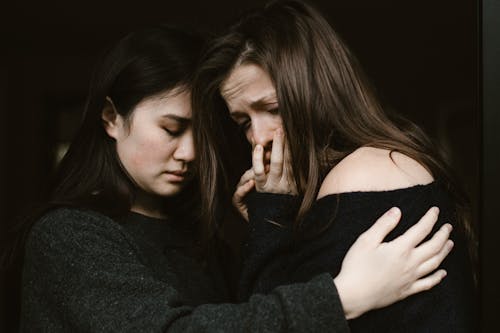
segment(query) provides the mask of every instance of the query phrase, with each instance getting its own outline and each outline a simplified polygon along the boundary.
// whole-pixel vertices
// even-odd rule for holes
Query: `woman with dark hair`
[[[386,240],[391,240],[413,226],[420,216],[433,205],[440,208],[439,226],[448,221],[454,222],[456,248],[442,265],[449,273],[445,281],[429,292],[418,294],[403,301],[367,314],[349,322],[352,331],[403,332],[424,331],[447,332],[472,331],[475,327],[472,270],[467,249],[474,247],[467,200],[451,176],[451,172],[426,135],[413,124],[403,119],[390,119],[378,102],[354,57],[325,19],[314,8],[294,0],[274,2],[242,18],[224,34],[212,42],[204,56],[193,87],[194,126],[200,129],[195,134],[203,176],[199,179],[205,192],[201,200],[209,221],[217,206],[226,204],[235,185],[233,202],[250,224],[251,233],[247,243],[247,254],[240,285],[239,295],[242,300],[256,292],[266,293],[279,284],[304,281],[321,272],[329,272],[336,277],[349,247],[380,213],[393,206],[401,207],[403,220]],[[229,117],[233,120],[252,148],[252,167],[238,180],[228,177],[228,170],[235,169],[234,162],[218,163],[227,156],[235,156],[226,142],[233,142],[236,129],[223,127]],[[212,193],[227,193],[217,201]],[[279,193],[299,194],[295,196],[278,195]]]
[[[127,35],[111,49],[97,69],[92,82],[82,126],[61,164],[51,201],[30,229],[25,248],[21,322],[21,331],[80,332],[165,331],[216,332],[259,331],[347,331],[344,314],[357,314],[400,300],[411,294],[433,287],[444,277],[444,270],[422,278],[430,272],[426,264],[428,260],[442,261],[448,252],[447,241],[449,229],[443,228],[430,240],[416,247],[429,233],[437,218],[432,212],[424,216],[421,223],[397,242],[385,243],[381,241],[400,219],[397,214],[385,214],[352,248],[339,277],[351,281],[366,274],[375,275],[381,280],[353,288],[336,287],[330,274],[319,274],[304,283],[280,286],[267,295],[254,295],[242,303],[234,305],[222,262],[228,262],[227,249],[219,239],[215,229],[210,230],[200,223],[199,195],[191,121],[190,87],[203,42],[198,37],[170,28],[153,28]],[[384,267],[372,267],[367,263],[382,262]],[[390,254],[395,260],[380,260]],[[341,304],[337,290],[343,295]]]

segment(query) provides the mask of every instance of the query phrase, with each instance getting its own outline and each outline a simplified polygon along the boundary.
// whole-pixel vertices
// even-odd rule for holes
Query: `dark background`
[[[483,327],[493,323],[498,302],[498,274],[492,265],[496,246],[493,220],[500,222],[499,214],[493,210],[498,168],[497,154],[500,123],[496,114],[499,104],[498,65],[500,30],[500,6],[497,0],[448,0],[409,2],[384,0],[375,1],[364,0],[318,0],[310,1],[323,12],[359,58],[386,107],[402,113],[423,127],[427,132],[445,151],[472,201],[474,215],[482,231],[482,265],[484,273],[482,282]],[[45,198],[58,155],[73,135],[81,113],[92,69],[98,58],[109,44],[134,29],[159,23],[167,23],[195,28],[202,32],[217,32],[243,10],[266,2],[261,0],[250,3],[220,0],[202,2],[193,0],[175,1],[164,0],[130,3],[111,1],[99,3],[62,1],[4,4],[0,16],[1,45],[0,60],[0,185],[0,233],[4,232],[19,214],[27,210],[28,204]],[[15,330],[17,323],[20,262],[10,270],[0,272],[0,332]],[[482,75],[483,66],[490,68],[489,75]],[[483,44],[489,47],[483,53]]]

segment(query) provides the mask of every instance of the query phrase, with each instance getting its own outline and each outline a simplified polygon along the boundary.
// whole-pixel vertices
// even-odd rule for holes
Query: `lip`
[[[270,169],[270,162],[265,162],[264,165],[264,170],[265,174],[269,173]]]
[[[169,171],[166,171],[165,174],[167,175],[167,179],[171,182],[181,182],[185,180],[189,175],[190,174],[186,171],[180,170],[173,170]]]
[[[271,154],[272,152],[269,150],[267,150],[264,155],[263,160],[263,161],[264,166],[265,170],[266,175],[270,170]]]
[[[266,150],[264,154],[264,159],[269,161],[271,157],[272,151],[270,150]]]
[[[172,174],[176,175],[181,176],[187,175],[188,172],[184,170],[169,170],[171,171],[166,171],[166,173]]]

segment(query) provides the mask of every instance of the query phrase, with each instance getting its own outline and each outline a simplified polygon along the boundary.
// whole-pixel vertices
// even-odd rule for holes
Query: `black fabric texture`
[[[283,202],[292,203],[293,199],[286,195],[263,196],[255,193],[249,202],[250,230],[254,232],[246,245],[248,255],[243,266],[239,295],[243,298],[253,293],[267,293],[277,285],[305,281],[323,271],[335,276],[339,273],[343,259],[348,250],[360,234],[366,230],[385,212],[393,206],[399,207],[402,211],[402,219],[385,240],[389,241],[402,234],[419,220],[431,206],[440,207],[439,219],[432,231],[436,231],[445,223],[450,222],[455,227],[450,237],[456,246],[441,265],[448,273],[444,280],[437,286],[430,290],[412,296],[385,308],[371,311],[356,319],[349,321],[351,332],[473,332],[477,324],[474,291],[471,267],[464,236],[457,225],[452,203],[447,193],[437,181],[426,185],[420,185],[396,190],[376,192],[353,192],[329,195],[318,200],[307,215],[300,229],[293,231],[290,222],[282,221],[283,229],[271,224],[267,220],[284,214],[276,210],[287,209]]]
[[[266,295],[256,294],[238,305],[230,298],[223,276],[220,261],[214,260],[205,265],[200,263],[196,255],[198,245],[193,240],[192,229],[174,221],[162,221],[133,213],[118,222],[93,211],[61,208],[48,213],[34,225],[27,242],[23,280],[21,332],[310,332],[347,332],[348,328],[335,287],[329,274],[320,274],[307,282],[276,287]]]

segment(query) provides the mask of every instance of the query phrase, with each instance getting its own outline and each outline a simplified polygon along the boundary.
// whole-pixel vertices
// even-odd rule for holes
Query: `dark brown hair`
[[[46,212],[56,207],[67,206],[95,210],[111,217],[122,215],[129,211],[134,199],[136,187],[124,170],[119,160],[114,141],[106,133],[103,126],[101,116],[107,97],[111,99],[118,113],[126,119],[131,115],[136,105],[144,99],[169,90],[180,88],[189,89],[205,41],[198,35],[168,26],[157,26],[130,33],[115,43],[104,55],[95,70],[92,78],[81,125],[59,166],[54,178],[53,189],[49,202],[40,205],[21,220],[7,236],[2,240],[4,262],[8,264],[11,258],[24,247],[25,238],[34,222]],[[185,208],[176,203],[167,203],[173,208],[173,215],[182,215],[194,212],[191,206],[200,204],[192,195],[197,193],[197,183],[193,182],[181,195],[190,196],[185,201],[179,196],[175,201],[187,203]]]
[[[280,113],[291,152],[293,170],[300,193],[303,197],[296,222],[297,226],[314,202],[320,186],[325,176],[339,161],[359,147],[368,146],[399,152],[418,161],[439,181],[445,186],[455,202],[459,223],[468,235],[472,235],[468,200],[452,176],[452,172],[426,135],[414,124],[402,118],[388,117],[383,111],[357,61],[341,39],[324,18],[314,9],[305,3],[293,1],[274,1],[262,9],[249,14],[238,21],[227,33],[213,41],[202,59],[202,65],[196,77],[193,92],[194,124],[197,129],[195,136],[201,171],[202,201],[208,223],[212,223],[218,205],[230,195],[234,181],[231,175],[234,170],[227,158],[235,151],[228,143],[233,142],[234,133],[228,133],[223,124],[228,120],[228,110],[220,95],[220,86],[236,65],[248,63],[255,64],[263,68],[270,76],[275,85]]]
[[[107,215],[120,215],[129,210],[135,195],[135,185],[124,171],[117,154],[114,141],[106,134],[102,123],[101,116],[107,97],[111,99],[117,112],[126,119],[130,117],[136,105],[143,100],[159,93],[179,88],[189,88],[203,45],[203,40],[197,36],[172,27],[160,26],[143,29],[129,34],[117,42],[106,54],[94,72],[86,105],[82,124],[69,149],[60,164],[51,201],[57,203],[87,208],[99,211]]]

